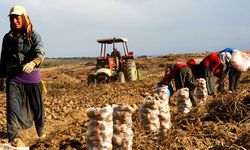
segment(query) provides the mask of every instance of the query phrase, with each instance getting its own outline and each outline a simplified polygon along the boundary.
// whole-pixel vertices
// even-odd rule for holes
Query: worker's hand
[[[32,61],[28,63],[26,63],[23,67],[23,72],[28,73],[32,72],[32,71],[34,68],[36,64],[34,64],[36,63]]]

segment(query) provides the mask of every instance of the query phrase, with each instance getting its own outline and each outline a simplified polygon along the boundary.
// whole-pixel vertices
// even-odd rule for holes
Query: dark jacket
[[[6,74],[17,73],[22,71],[22,66],[27,63],[31,61],[40,62],[44,59],[45,54],[44,45],[39,34],[34,31],[31,38],[31,42],[32,43],[28,44],[26,38],[27,40],[26,34],[23,34],[19,37],[16,36],[13,31],[11,31],[5,35],[3,39],[2,46],[1,58],[0,63],[0,75],[5,78]],[[41,63],[36,63],[39,64]],[[40,65],[36,66],[37,67]]]

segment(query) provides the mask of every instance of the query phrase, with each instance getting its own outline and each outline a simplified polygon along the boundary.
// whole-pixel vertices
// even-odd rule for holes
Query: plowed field
[[[34,126],[30,129],[20,132],[20,135],[25,144],[32,149],[47,149],[51,150],[64,149],[70,150],[71,149],[86,149],[86,134],[87,128],[86,124],[88,120],[86,113],[86,109],[90,107],[99,107],[108,104],[127,104],[139,107],[143,102],[145,93],[153,93],[154,89],[157,84],[163,77],[166,64],[179,61],[185,62],[191,58],[203,58],[206,54],[182,54],[178,55],[168,55],[156,58],[140,58],[136,59],[137,66],[142,70],[143,78],[141,81],[121,83],[116,82],[107,84],[92,85],[88,86],[86,82],[87,73],[95,68],[95,60],[87,59],[47,59],[41,71],[47,87],[48,93],[44,95],[44,101],[46,113],[46,120],[45,129],[47,137],[41,140],[37,137]],[[250,149],[250,70],[242,74],[239,89],[236,93],[228,93],[221,94],[217,93],[213,96],[209,96],[206,104],[192,109],[190,113],[186,114],[182,114],[177,111],[177,107],[175,95],[170,98],[171,118],[173,125],[170,130],[154,133],[146,131],[140,125],[138,111],[133,114],[133,130],[134,134],[133,143],[133,149],[138,150],[181,149],[209,149],[213,150],[222,149]],[[0,91],[0,142],[6,142],[6,106],[5,93]],[[226,86],[229,86],[227,81]]]

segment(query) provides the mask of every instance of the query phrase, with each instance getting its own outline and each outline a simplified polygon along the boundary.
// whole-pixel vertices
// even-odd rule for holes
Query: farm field
[[[47,137],[44,139],[38,139],[35,131],[34,126],[30,129],[20,132],[23,142],[32,149],[67,150],[77,149],[76,150],[86,149],[86,135],[88,119],[86,113],[86,108],[103,106],[106,104],[123,104],[140,107],[144,100],[146,93],[153,94],[154,90],[157,84],[163,77],[165,69],[167,63],[171,63],[179,61],[185,62],[191,58],[202,58],[207,54],[184,54],[168,55],[157,57],[141,57],[136,59],[137,67],[142,70],[143,78],[141,81],[121,83],[116,82],[107,84],[91,85],[87,86],[87,73],[94,69],[95,65],[95,59],[46,59],[41,70],[43,79],[46,83],[48,92],[44,96],[45,111],[46,115],[45,130]],[[207,102],[203,105],[192,108],[191,112],[187,114],[182,114],[178,112],[177,106],[175,98],[175,93],[170,99],[172,128],[166,131],[157,132],[149,132],[144,130],[139,121],[139,115],[137,110],[132,116],[133,124],[132,129],[134,133],[133,144],[133,150],[162,150],[169,149],[188,150],[193,149],[202,150],[206,149],[211,150],[227,149],[238,150],[250,149],[250,70],[243,72],[237,93],[225,93],[223,94],[217,93],[213,96],[209,96]],[[6,142],[6,107],[5,92],[0,92],[0,143]],[[228,80],[226,80],[226,86],[228,86]]]

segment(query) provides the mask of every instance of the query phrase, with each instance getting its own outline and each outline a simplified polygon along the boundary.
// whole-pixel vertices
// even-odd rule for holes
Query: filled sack
[[[240,50],[236,50],[232,52],[232,57],[230,61],[230,63],[233,67],[239,71],[247,71],[250,67],[250,55],[244,52],[238,51]]]

